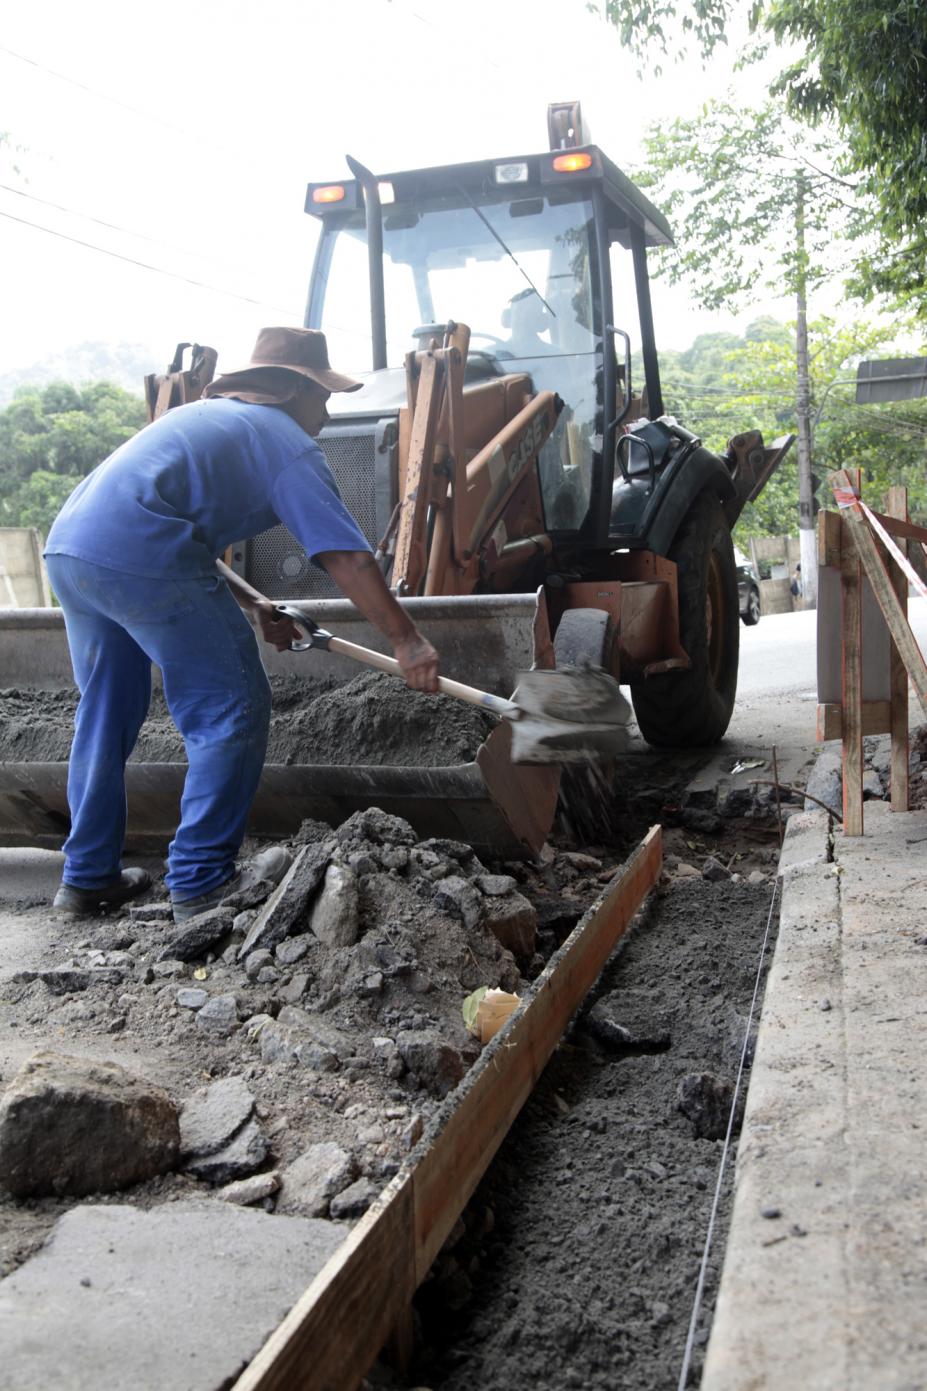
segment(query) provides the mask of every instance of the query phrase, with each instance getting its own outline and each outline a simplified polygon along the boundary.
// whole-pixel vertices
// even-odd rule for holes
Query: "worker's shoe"
[[[82,888],[62,882],[53,901],[53,908],[73,916],[94,916],[108,909],[116,907],[139,896],[151,886],[151,876],[142,868],[130,868],[122,871],[118,879],[108,885],[98,888]]]
[[[292,856],[280,846],[271,846],[256,855],[241,869],[228,880],[207,893],[191,899],[179,900],[171,898],[174,922],[184,922],[219,905],[234,894],[245,891],[260,883],[276,886],[284,876],[292,863]]]

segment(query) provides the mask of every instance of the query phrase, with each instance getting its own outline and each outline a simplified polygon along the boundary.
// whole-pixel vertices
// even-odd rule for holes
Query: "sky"
[[[6,10],[0,38],[0,128],[10,140],[0,153],[0,372],[23,368],[89,339],[148,344],[162,368],[180,339],[213,344],[226,370],[248,359],[257,329],[267,323],[301,323],[316,231],[303,208],[306,182],[345,177],[347,152],[378,172],[544,150],[547,102],[580,98],[594,141],[625,169],[641,162],[641,135],[649,121],[693,113],[709,91],[725,95],[734,55],[726,49],[702,76],[695,53],[657,78],[621,47],[616,31],[577,0],[468,0],[463,8],[441,0],[268,0],[260,7],[231,0],[163,10],[132,0],[33,0]],[[697,311],[683,291],[654,286],[657,345],[684,349],[699,332],[742,328],[761,312],[790,318],[790,303],[761,300],[740,316]]]

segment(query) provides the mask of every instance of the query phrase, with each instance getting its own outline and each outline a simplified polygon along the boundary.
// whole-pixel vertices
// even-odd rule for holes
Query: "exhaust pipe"
[[[376,371],[387,367],[387,350],[384,289],[382,212],[377,178],[370,170],[348,155],[346,161],[352,173],[364,191],[365,199],[372,344],[372,369]]]

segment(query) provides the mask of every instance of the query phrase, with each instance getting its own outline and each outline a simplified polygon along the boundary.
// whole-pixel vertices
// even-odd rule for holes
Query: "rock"
[[[600,1042],[617,1051],[635,1050],[642,1052],[658,1052],[669,1048],[672,1040],[670,1016],[658,1011],[646,1000],[638,1000],[628,993],[618,991],[604,997],[595,1003],[585,1016],[586,1027]]]
[[[694,878],[701,877],[701,872],[694,866],[684,861],[678,863],[675,873],[675,878]]]
[[[480,874],[475,877],[475,882],[480,892],[487,896],[494,897],[510,894],[516,887],[516,881],[511,875]]]
[[[429,851],[443,860],[454,860],[469,874],[484,873],[484,869],[471,846],[463,842],[445,838],[429,838],[420,842],[418,848],[420,852]]]
[[[265,965],[258,972],[256,983],[260,985],[271,985],[276,983],[280,978],[280,973],[275,966],[269,965]]]
[[[305,957],[313,944],[313,937],[309,934],[304,934],[286,939],[277,946],[274,953],[277,962],[284,966],[293,965]]]
[[[184,1169],[197,1177],[214,1184],[224,1184],[248,1176],[264,1162],[269,1151],[269,1142],[255,1120],[249,1120],[223,1148],[209,1155],[195,1155],[183,1163]]]
[[[384,812],[378,808],[374,807],[353,814],[337,829],[336,836],[340,845],[346,849],[363,848],[370,843],[379,846],[397,845],[412,846],[417,843],[417,836],[410,824],[401,818]]]
[[[263,968],[273,962],[274,958],[272,952],[264,947],[250,953],[244,962],[245,972],[249,979],[255,980]]]
[[[122,1188],[171,1170],[177,1162],[180,1140],[177,1110],[166,1092],[113,1063],[92,1061],[43,1050],[29,1059],[15,1076],[0,1102],[0,1186],[18,1197],[85,1194]]]
[[[557,898],[548,897],[539,900],[534,906],[537,917],[537,927],[539,931],[552,932],[558,942],[562,942],[572,931],[584,911],[584,904],[576,899],[567,897]]]
[[[484,904],[483,917],[484,923],[504,948],[510,951],[519,964],[527,965],[535,953],[537,929],[537,913],[529,900],[519,893],[514,892],[501,899],[491,899]]]
[[[874,800],[883,799],[885,794],[882,782],[876,769],[866,768],[863,773],[863,800]]]
[[[396,1041],[399,1053],[407,1068],[418,1076],[425,1087],[441,1098],[446,1096],[463,1077],[465,1069],[460,1052],[433,1030],[407,1030],[399,1033]]]
[[[355,851],[346,854],[346,863],[358,877],[369,874],[376,873],[380,867],[379,863],[369,851]]]
[[[577,852],[566,851],[559,854],[559,860],[582,872],[589,873],[601,870],[602,866],[601,860],[593,856]]]
[[[681,814],[680,821],[685,828],[701,834],[716,835],[722,831],[724,823],[722,817],[714,811],[693,807],[686,807]],[[734,808],[726,805],[725,811],[730,817],[738,814]]]
[[[269,879],[258,878],[251,880],[233,891],[223,900],[223,904],[233,909],[237,914],[254,909],[264,903],[276,886],[276,881]],[[289,855],[287,861],[289,866]]]
[[[188,962],[201,959],[218,943],[231,932],[235,914],[233,909],[222,905],[204,912],[184,923],[167,941],[157,958],[159,962],[173,960]]]
[[[313,1217],[324,1216],[328,1211],[330,1200],[352,1182],[356,1174],[355,1162],[345,1150],[331,1142],[313,1144],[283,1170],[278,1210]]]
[[[194,1010],[199,1010],[208,1002],[208,992],[200,988],[185,987],[177,991],[176,1002],[179,1007]]]
[[[189,974],[187,964],[179,960],[170,959],[156,961],[151,969],[153,977],[164,979],[184,977]]]
[[[216,1035],[228,1035],[238,1027],[238,1014],[236,997],[231,994],[222,994],[211,998],[198,1012],[196,1016],[197,1027],[205,1032]]]
[[[245,1206],[263,1201],[277,1192],[282,1184],[279,1171],[274,1170],[266,1173],[257,1174],[245,1179],[234,1181],[217,1190],[215,1197],[222,1201]]]
[[[140,905],[136,904],[128,906],[128,914],[130,919],[135,922],[161,923],[167,921],[172,922],[172,908],[169,900],[164,900],[160,902]]]
[[[334,843],[330,840],[306,844],[298,854],[293,864],[263,907],[259,910],[239,951],[239,960],[244,960],[254,950],[261,947],[271,949],[288,937],[303,917],[324,876]]]
[[[419,1113],[415,1113],[401,1132],[401,1142],[406,1150],[412,1150],[424,1134],[424,1122],[422,1117]]]
[[[692,1123],[696,1138],[713,1139],[723,1139],[726,1134],[733,1096],[733,1084],[710,1074],[687,1074],[680,1082],[677,1091],[677,1107]],[[735,1133],[737,1128],[737,1122],[735,1117]]]
[[[72,966],[60,966],[49,970],[39,972],[38,977],[46,986],[51,994],[58,996],[86,990],[90,983],[90,971]]]
[[[242,1077],[233,1075],[219,1080],[197,1092],[184,1103],[180,1115],[181,1151],[183,1155],[209,1155],[224,1147],[251,1117],[256,1101]]]
[[[746,882],[751,885],[757,885],[767,883],[767,876],[758,870],[752,870],[747,877]]]
[[[126,923],[117,923],[102,926],[94,934],[94,946],[103,951],[114,951],[125,950],[136,945],[138,938],[131,925]]]
[[[479,892],[469,880],[459,875],[451,875],[437,881],[434,892],[434,904],[439,911],[459,917],[468,929],[475,929],[480,922],[483,909],[483,899]]]
[[[305,973],[296,973],[289,982],[280,988],[278,992],[279,997],[287,1004],[296,1005],[305,994],[310,984],[310,976]]]
[[[357,879],[352,870],[345,865],[330,863],[325,871],[324,884],[312,909],[309,921],[310,929],[317,939],[331,946],[352,946],[359,938],[359,903]]]
[[[378,857],[381,867],[388,871],[392,870],[399,871],[409,867],[409,848],[403,844],[398,846],[386,846],[381,848],[378,853]]]
[[[330,1205],[330,1216],[334,1219],[342,1219],[360,1215],[368,1209],[378,1196],[378,1186],[369,1178],[361,1177],[332,1199]]]
[[[259,1036],[261,1061],[266,1063],[283,1062],[295,1062],[320,1072],[332,1072],[340,1069],[339,1057],[325,1044],[295,1028],[285,1026],[272,1020],[261,1028]]]
[[[730,878],[729,872],[714,856],[708,856],[704,862],[701,873],[703,878],[711,882],[719,882]]]

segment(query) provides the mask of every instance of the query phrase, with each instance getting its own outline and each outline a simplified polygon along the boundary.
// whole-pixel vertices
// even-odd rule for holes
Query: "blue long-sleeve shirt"
[[[111,454],[73,492],[52,525],[45,554],[67,554],[109,568],[145,577],[209,575],[227,547],[283,522],[311,557],[328,550],[370,550],[369,544],[340,498],[335,480],[317,443],[282,409],[217,397],[172,409]]]

